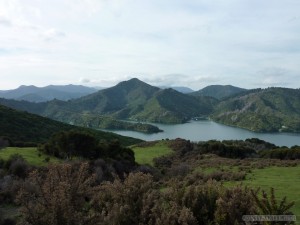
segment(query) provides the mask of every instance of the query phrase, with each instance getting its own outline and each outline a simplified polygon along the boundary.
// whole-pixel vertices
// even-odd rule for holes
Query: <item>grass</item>
[[[135,158],[136,162],[140,164],[144,164],[153,165],[153,159],[165,155],[169,154],[173,152],[173,150],[168,146],[166,141],[161,141],[152,146],[142,147],[132,147],[132,151],[133,150],[135,154]]]
[[[297,216],[299,221],[300,215],[300,167],[298,166],[296,167],[269,167],[262,169],[253,169],[251,173],[247,174],[246,180],[241,183],[250,187],[258,188],[259,187],[265,191],[269,191],[272,186],[275,190],[275,196],[281,199],[286,195],[288,202],[294,201],[296,203],[292,209],[293,213]],[[238,183],[236,182],[227,182],[226,185],[230,186]]]
[[[30,165],[37,166],[45,166],[50,163],[55,163],[60,162],[60,160],[54,157],[38,152],[37,148],[33,147],[27,147],[23,148],[15,147],[7,147],[7,148],[0,150],[0,158],[7,160],[11,155],[18,154],[24,157],[24,158]],[[47,162],[44,160],[48,157],[50,158],[49,162]]]

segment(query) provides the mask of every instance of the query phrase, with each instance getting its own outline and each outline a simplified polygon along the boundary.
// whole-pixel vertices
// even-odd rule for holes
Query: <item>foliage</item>
[[[93,182],[93,177],[90,177],[87,170],[88,166],[87,164],[81,164],[80,167],[73,167],[67,164],[61,165],[51,165],[48,172],[44,176],[36,171],[31,174],[29,179],[22,188],[17,198],[17,203],[23,206],[21,210],[23,217],[21,218],[29,224],[36,225],[47,224],[51,225],[74,224],[95,224],[97,217],[90,208],[88,199],[92,198],[92,194],[90,186]]]
[[[215,211],[215,215],[217,224],[224,225],[234,225],[243,224],[243,215],[251,215],[256,213],[256,206],[253,197],[256,197],[256,195],[252,196],[250,188],[245,187],[237,186],[230,189],[226,189],[225,191],[217,201],[217,210]]]
[[[263,158],[268,158],[286,160],[291,160],[300,159],[300,147],[298,146],[294,146],[296,147],[288,148],[280,148],[269,150],[262,151],[260,152],[260,156]]]
[[[262,214],[263,215],[292,215],[291,211],[290,210],[294,204],[294,202],[292,202],[288,203],[286,197],[284,197],[279,203],[277,200],[275,196],[274,188],[271,188],[270,194],[269,198],[267,192],[263,191],[262,192],[262,198],[258,198],[260,197],[252,190],[252,194],[255,202],[258,207],[258,212]],[[281,222],[276,222],[270,221],[272,222],[264,222],[264,224],[269,225],[286,224],[286,222],[285,221]]]
[[[48,154],[59,158],[68,159],[72,159],[72,157],[81,157],[90,159],[105,158],[121,159],[126,160],[134,164],[134,154],[131,149],[122,147],[117,140],[115,140],[108,142],[99,142],[95,137],[88,133],[83,132],[79,132],[75,130],[72,130],[67,132],[61,132],[56,134],[46,143],[40,146],[39,150]]]
[[[222,142],[224,143],[217,141],[210,141],[203,143],[199,143],[197,147],[199,148],[200,153],[204,154],[205,153],[210,153],[215,154],[222,157],[235,158],[243,158],[250,157],[255,154],[256,154],[256,151],[251,148],[241,145],[236,145],[229,142]]]

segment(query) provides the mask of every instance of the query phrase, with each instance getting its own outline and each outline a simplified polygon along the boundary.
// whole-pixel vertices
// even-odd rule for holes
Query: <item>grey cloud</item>
[[[80,78],[79,82],[82,83],[89,83],[92,81],[88,78],[82,78],[84,77]]]
[[[292,71],[289,70],[284,68],[275,67],[271,67],[269,68],[264,68],[264,69],[257,72],[258,77],[260,77],[260,81],[259,82],[255,82],[254,85],[259,86],[267,87],[274,86],[289,86],[293,83],[290,82],[290,80],[293,80],[294,75]]]
[[[0,17],[0,25],[7,26],[7,27],[11,27],[12,26],[12,22],[8,19],[4,17]]]

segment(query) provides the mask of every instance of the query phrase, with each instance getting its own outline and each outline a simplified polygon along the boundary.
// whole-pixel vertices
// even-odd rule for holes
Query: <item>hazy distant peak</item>
[[[191,94],[191,95],[196,96],[208,96],[220,99],[246,91],[248,89],[242,89],[244,88],[237,87],[230,85],[211,85],[192,93]]]
[[[188,87],[180,86],[160,86],[160,88],[164,89],[171,88],[179,92],[184,93],[190,93],[195,92],[194,90]]]

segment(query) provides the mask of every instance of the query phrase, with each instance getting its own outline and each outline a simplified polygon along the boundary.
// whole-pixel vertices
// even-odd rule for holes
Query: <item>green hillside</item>
[[[94,135],[99,139],[109,140],[114,139],[118,139],[121,143],[125,145],[129,145],[141,142],[141,140],[136,139],[122,136],[111,133],[105,132],[74,126],[69,125],[46,118],[28,113],[19,111],[0,105],[0,136],[4,136],[10,138],[14,142],[26,142],[41,143],[47,141],[53,134],[61,131],[74,130],[84,130]]]
[[[246,91],[246,89],[241,88],[230,85],[210,85],[198,91],[190,93],[190,95],[195,96],[208,96],[213,97],[217,99],[221,99]]]
[[[183,123],[189,120],[194,117],[202,117],[211,113],[213,109],[213,106],[216,101],[206,98],[198,98],[191,96],[186,95],[176,91],[172,89],[165,89],[158,92],[149,100],[145,106],[143,111],[132,117],[139,120],[145,120],[153,122],[166,123]]]
[[[300,89],[276,88],[268,88],[230,98],[218,104],[211,118],[217,122],[229,125],[236,126],[258,132],[276,132],[280,131],[293,132],[300,132]]]

